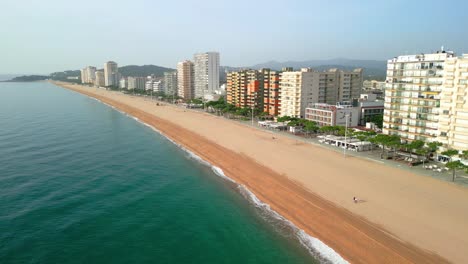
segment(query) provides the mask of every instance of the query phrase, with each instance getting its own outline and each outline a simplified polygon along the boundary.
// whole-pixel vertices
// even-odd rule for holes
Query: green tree
[[[380,115],[376,115],[371,117],[370,121],[375,124],[381,129],[383,126],[383,116],[381,113]]]
[[[453,161],[453,157],[457,155],[458,155],[459,151],[454,149],[449,149],[447,150],[442,152],[441,154],[445,156],[449,157],[449,162],[447,162],[445,166],[450,169],[452,169],[453,174],[452,181],[456,180],[455,179],[456,170],[460,169],[461,167],[459,166],[464,165],[459,161]]]
[[[452,182],[454,182],[456,177],[456,172],[457,170],[466,169],[466,166],[459,160],[455,161],[450,161],[445,164],[446,167],[452,170]]]

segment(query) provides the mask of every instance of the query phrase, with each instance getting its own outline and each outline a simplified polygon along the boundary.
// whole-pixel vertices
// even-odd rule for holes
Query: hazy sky
[[[396,0],[387,1],[369,0],[281,0],[236,0],[230,1],[216,0],[81,0],[77,1],[59,0],[0,0],[0,73],[46,73],[71,69],[78,69],[88,65],[102,66],[105,61],[114,60],[120,65],[137,64],[154,64],[174,68],[179,60],[192,59],[193,53],[205,51],[220,51],[222,65],[237,66],[247,66],[272,60],[284,61],[291,60],[327,59],[341,57],[357,59],[387,59],[400,54],[428,52],[439,49],[441,45],[458,53],[468,53],[468,1]]]

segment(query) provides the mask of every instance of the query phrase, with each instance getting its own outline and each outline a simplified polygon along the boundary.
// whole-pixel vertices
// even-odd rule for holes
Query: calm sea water
[[[293,263],[317,263],[288,230],[266,216],[243,197],[235,186],[216,175],[207,167],[198,163],[173,144],[149,128],[97,101],[47,83],[0,83],[0,263]]]

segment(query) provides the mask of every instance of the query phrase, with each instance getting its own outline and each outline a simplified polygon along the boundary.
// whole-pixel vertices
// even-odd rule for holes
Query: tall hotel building
[[[213,94],[215,90],[219,90],[219,75],[220,57],[218,52],[208,52],[204,53],[199,53],[194,55],[194,88],[195,92],[194,97],[199,98],[203,97],[205,93],[206,94]]]
[[[187,61],[180,62],[178,63],[177,68],[177,75],[178,95],[181,97],[187,100],[195,98],[194,97],[194,65],[191,61],[185,60]]]
[[[113,62],[114,61],[109,61],[104,64],[104,73],[105,85],[106,87],[111,86],[118,86],[119,82],[118,66],[117,63]]]
[[[416,140],[431,141],[439,141],[443,143],[445,148],[453,148],[461,150],[468,148],[468,105],[466,101],[467,96],[468,64],[468,54],[458,58],[453,52],[443,50],[436,53],[400,56],[388,61],[385,97],[384,124],[383,133],[397,135],[408,141]]]

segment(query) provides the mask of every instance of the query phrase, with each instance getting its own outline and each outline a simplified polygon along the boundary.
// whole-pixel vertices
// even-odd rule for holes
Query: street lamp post
[[[345,116],[346,120],[344,121],[346,121],[345,126],[345,140],[344,153],[344,157],[346,157],[347,141],[347,134],[348,124],[349,114],[346,114]]]

